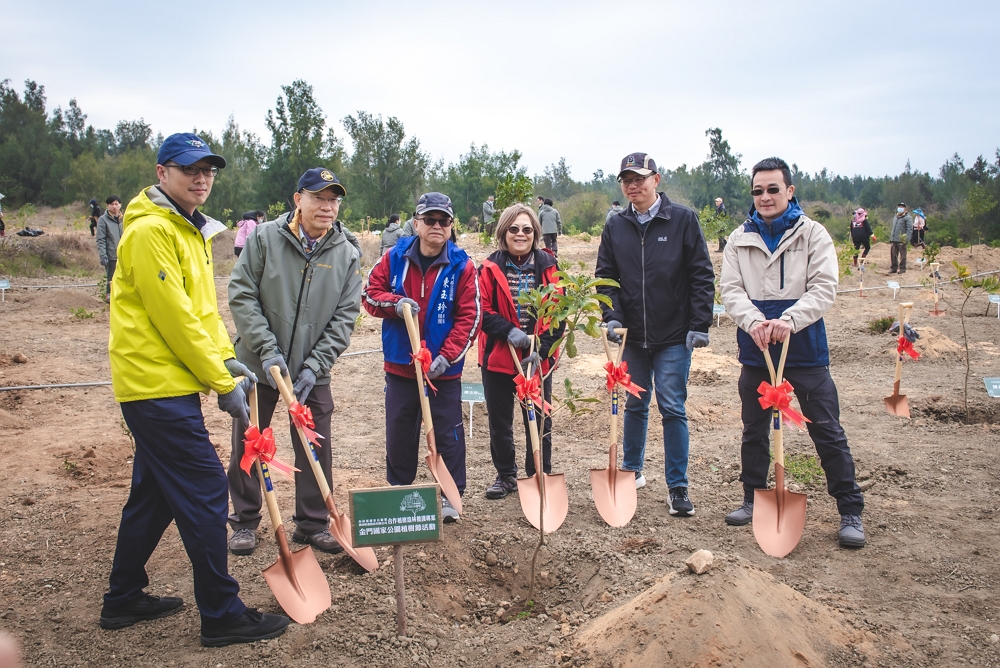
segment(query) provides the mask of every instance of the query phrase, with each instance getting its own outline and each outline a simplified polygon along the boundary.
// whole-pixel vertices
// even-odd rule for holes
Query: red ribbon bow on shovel
[[[627,361],[623,361],[618,366],[609,360],[604,366],[606,373],[607,390],[610,392],[614,390],[615,385],[620,385],[624,391],[632,394],[638,398],[640,393],[646,391],[632,381],[628,369]]]
[[[296,427],[301,428],[310,442],[317,447],[321,447],[317,439],[324,438],[314,431],[315,425],[310,407],[301,405],[297,400],[289,408],[289,412],[293,423]]]
[[[272,430],[269,426],[261,432],[256,425],[251,425],[244,433],[244,452],[239,466],[249,475],[255,460],[259,457],[261,461],[268,464],[291,479],[293,479],[293,473],[300,470],[283,462],[276,457],[276,446]]]
[[[552,406],[547,402],[542,399],[540,391],[541,384],[538,376],[533,376],[529,379],[522,376],[516,376],[515,382],[518,399],[523,402],[525,399],[529,399],[547,414],[552,412]]]
[[[434,392],[436,394],[437,390],[427,376],[428,373],[433,360],[432,360],[430,352],[426,346],[426,341],[422,340],[420,350],[415,354],[410,354],[414,364],[420,364],[423,372],[423,376],[428,385]]]
[[[763,380],[757,391],[762,395],[758,400],[763,409],[773,408],[780,412],[785,422],[801,429],[805,427],[805,423],[810,421],[801,414],[791,408],[791,394],[794,387],[786,380],[776,387]]]
[[[913,343],[904,336],[900,334],[898,341],[897,351],[900,355],[907,354],[914,360],[920,358],[920,353],[913,348]]]

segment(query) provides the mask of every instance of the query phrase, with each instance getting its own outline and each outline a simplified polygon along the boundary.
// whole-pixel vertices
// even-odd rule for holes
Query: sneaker
[[[102,609],[99,623],[101,628],[111,630],[124,628],[141,621],[163,618],[177,613],[183,605],[183,600],[178,597],[160,597],[144,594],[139,598],[126,605],[116,608],[109,608],[106,604]]]
[[[331,535],[327,529],[311,534],[307,534],[296,528],[292,535],[292,540],[297,543],[310,545],[323,552],[334,554],[342,552],[343,548],[336,539]]]
[[[753,502],[744,501],[738,509],[725,516],[725,521],[727,525],[734,526],[743,526],[752,522],[753,512]]]
[[[495,481],[486,491],[485,496],[489,499],[501,499],[513,492],[517,489],[516,477],[512,476],[498,476]]]
[[[234,531],[228,543],[230,552],[235,555],[250,555],[255,551],[256,543],[255,529],[243,528]]]
[[[276,637],[284,633],[290,621],[287,616],[264,613],[254,609],[247,609],[243,614],[231,623],[224,626],[211,628],[202,627],[200,639],[202,645],[206,647],[221,647],[238,643],[249,643]]]
[[[866,540],[862,521],[860,515],[842,515],[839,533],[839,543],[841,547],[860,548],[866,546]]]
[[[644,476],[641,472],[636,471],[635,474],[636,475],[635,480],[635,488],[638,489],[644,487],[646,484],[646,480]]]
[[[442,511],[442,518],[444,523],[454,523],[460,518],[460,514],[458,512],[445,497],[442,497],[441,503]]]
[[[668,500],[669,508],[669,514],[683,516],[693,516],[695,512],[688,495],[688,487],[677,487],[669,490]]]

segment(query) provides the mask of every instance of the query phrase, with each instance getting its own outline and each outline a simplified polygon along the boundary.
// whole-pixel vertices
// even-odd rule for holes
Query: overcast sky
[[[717,0],[694,2],[309,2],[187,2],[0,0],[0,75],[21,92],[25,78],[44,84],[51,109],[75,97],[93,125],[112,129],[118,120],[143,118],[164,135],[197,127],[220,132],[231,113],[241,126],[269,140],[264,120],[284,85],[300,77],[314,86],[317,100],[340,137],[345,135],[340,119],[359,110],[399,118],[433,158],[453,161],[474,142],[498,150],[520,149],[532,175],[565,155],[575,178],[587,181],[595,170],[615,172],[623,154],[646,150],[665,168],[702,163],[707,153],[706,128],[718,126],[746,165],[776,154],[810,172],[826,167],[840,174],[899,174],[909,158],[914,169],[933,173],[956,151],[969,163],[981,153],[992,161],[1000,140],[1000,39],[1000,1],[800,2]]]

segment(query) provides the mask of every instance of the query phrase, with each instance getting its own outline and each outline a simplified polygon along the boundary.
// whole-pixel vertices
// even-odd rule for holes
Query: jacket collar
[[[179,210],[167,196],[156,186],[150,186],[145,193],[151,203],[172,213],[180,220],[174,219],[178,223],[183,220],[183,223],[200,232],[206,242],[227,229],[223,223],[201,213],[196,210],[195,214],[206,220],[200,229],[196,227],[189,217]]]
[[[434,266],[450,264],[450,253],[452,242],[447,240],[439,255],[430,263],[429,268]],[[418,256],[419,244],[419,237],[414,237],[414,241],[406,251],[403,256],[415,266],[420,267],[419,254]]]
[[[796,239],[804,233],[806,223],[812,221],[803,213],[787,230],[773,253],[766,246],[754,222],[750,220],[746,220],[742,228],[742,233],[730,241],[737,247],[757,247],[769,255],[768,264],[780,257],[786,248],[792,244]]]
[[[672,204],[665,192],[661,192],[657,194],[660,201],[659,209],[653,219],[651,219],[647,225],[658,219],[670,220],[672,216]],[[622,210],[617,214],[631,221],[642,228],[635,213],[631,204],[625,206]]]
[[[317,257],[320,251],[328,247],[332,247],[337,244],[343,242],[345,238],[340,228],[340,222],[336,221],[329,231],[317,241],[312,253],[308,254],[303,249],[296,230],[290,224],[292,212],[287,212],[274,221],[279,225],[280,231],[287,240],[291,241],[300,254],[307,259]]]

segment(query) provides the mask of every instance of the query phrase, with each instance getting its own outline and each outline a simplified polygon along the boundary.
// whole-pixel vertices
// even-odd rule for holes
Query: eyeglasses
[[[437,225],[443,228],[450,227],[453,221],[451,218],[441,218],[422,216],[417,219],[429,226],[433,226]]]
[[[325,198],[314,194],[307,191],[303,191],[313,200],[319,202],[321,207],[325,205],[333,206],[340,203],[344,200],[344,196],[337,196],[330,198]]]
[[[520,233],[524,234],[525,236],[529,236],[533,235],[534,231],[533,227],[529,226],[522,227],[520,228],[516,226],[512,226],[508,228],[507,233],[513,235]]]
[[[766,190],[767,193],[772,195],[779,194],[782,190],[777,186],[769,186]],[[754,188],[751,192],[752,197],[759,197],[764,194],[765,190],[760,188]]]
[[[624,179],[619,177],[619,182],[626,187],[630,187],[634,185],[639,187],[648,177],[653,175],[650,175],[638,177],[639,178]]]
[[[177,164],[166,164],[165,167],[179,168],[185,175],[192,176],[196,176],[200,173],[207,177],[214,178],[220,172],[219,168],[214,166],[208,167],[200,167],[193,165],[182,166]]]

